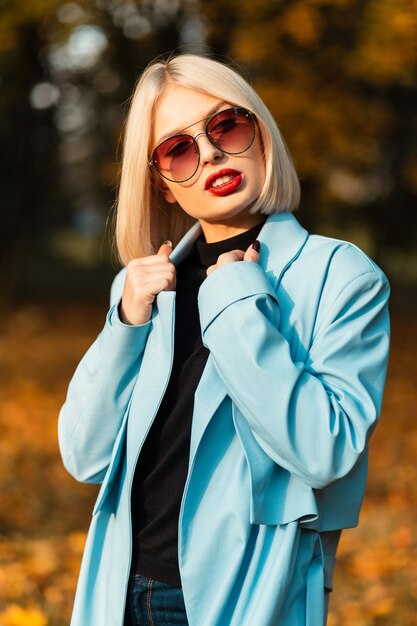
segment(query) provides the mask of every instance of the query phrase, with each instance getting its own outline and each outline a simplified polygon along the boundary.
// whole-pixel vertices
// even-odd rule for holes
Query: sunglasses
[[[233,107],[214,114],[207,119],[204,131],[194,136],[181,132],[166,139],[155,148],[149,163],[164,178],[170,181],[179,183],[187,181],[195,175],[200,163],[200,153],[197,139],[201,134],[205,134],[213,146],[225,153],[234,155],[243,153],[250,148],[255,138],[256,126],[256,118],[253,113],[243,107]]]

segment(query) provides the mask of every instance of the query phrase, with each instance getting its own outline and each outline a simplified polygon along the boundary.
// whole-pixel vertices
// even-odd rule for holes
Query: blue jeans
[[[188,626],[183,596],[181,589],[153,579],[140,575],[134,575],[131,580],[130,591],[130,599],[131,615],[133,626]]]

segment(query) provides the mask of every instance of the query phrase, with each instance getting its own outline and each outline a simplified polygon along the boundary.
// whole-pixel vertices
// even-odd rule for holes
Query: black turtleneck
[[[181,501],[187,475],[194,395],[210,351],[202,344],[197,299],[199,287],[206,277],[206,268],[216,263],[220,254],[236,249],[246,250],[257,237],[265,220],[246,231],[230,238],[207,244],[203,235],[198,238],[192,252],[177,268],[174,357],[172,371],[168,385],[157,414],[141,451],[135,473],[132,494],[132,515],[134,534],[133,571],[181,588],[178,560],[178,520]]]

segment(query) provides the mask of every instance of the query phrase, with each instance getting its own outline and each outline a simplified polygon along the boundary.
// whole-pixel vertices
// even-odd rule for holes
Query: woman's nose
[[[200,154],[200,164],[206,164],[212,162],[221,158],[224,153],[218,148],[213,145],[210,141],[205,133],[202,132],[197,134],[194,138],[197,143]]]

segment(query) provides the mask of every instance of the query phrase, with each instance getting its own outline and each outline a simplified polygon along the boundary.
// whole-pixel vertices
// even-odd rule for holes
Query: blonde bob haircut
[[[298,205],[300,197],[300,185],[291,158],[275,121],[264,103],[242,76],[225,64],[206,57],[192,54],[184,54],[151,63],[144,71],[135,87],[124,129],[123,154],[120,182],[116,206],[116,243],[120,260],[125,265],[134,258],[155,254],[165,240],[170,239],[175,246],[188,229],[195,223],[195,218],[189,215],[177,204],[168,204],[164,197],[157,175],[149,165],[154,109],[167,84],[174,84],[207,94],[220,100],[249,109],[256,115],[261,134],[265,163],[265,182],[259,198],[250,209],[250,213],[270,214],[285,211],[293,211]]]

